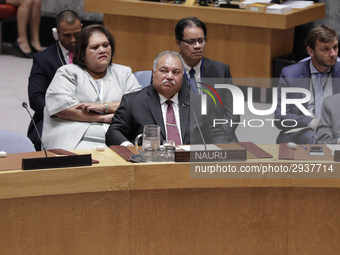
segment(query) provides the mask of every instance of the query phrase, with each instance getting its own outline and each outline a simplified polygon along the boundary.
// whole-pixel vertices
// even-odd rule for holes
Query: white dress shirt
[[[63,54],[63,56],[67,64],[69,63],[69,51],[64,47],[62,45],[59,40],[58,43]]]

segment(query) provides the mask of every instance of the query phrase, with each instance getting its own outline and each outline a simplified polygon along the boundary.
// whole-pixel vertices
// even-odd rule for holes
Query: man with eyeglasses
[[[200,94],[211,93],[214,97],[214,91],[210,89],[216,84],[232,84],[232,77],[230,71],[230,67],[226,64],[204,57],[205,47],[207,43],[207,30],[205,24],[196,17],[189,17],[180,19],[175,28],[176,43],[184,62],[184,69],[183,86],[189,86],[191,91],[192,92]],[[233,100],[231,92],[226,89],[216,89],[217,94],[221,97],[221,111],[224,111],[224,118],[228,121],[226,125],[230,128],[231,123],[239,123],[241,116],[233,114]],[[234,131],[238,124],[233,124],[232,127]]]

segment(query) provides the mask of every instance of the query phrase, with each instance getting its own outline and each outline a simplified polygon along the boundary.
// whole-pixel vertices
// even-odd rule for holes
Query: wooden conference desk
[[[0,172],[0,254],[55,255],[120,254],[124,255],[161,254],[177,255],[200,254],[259,254],[263,255],[338,254],[340,233],[340,179],[286,179],[274,178],[232,179],[228,178],[212,179],[202,179],[190,178],[189,163],[135,164],[126,162],[108,148],[105,152],[89,151],[101,163],[88,167],[27,171],[17,170]],[[266,147],[273,154],[274,158],[265,160],[248,160],[241,164],[280,163],[272,146]],[[334,167],[339,168],[338,162]]]
[[[235,85],[246,85],[271,88],[271,82],[256,80],[252,81],[243,78],[272,78],[272,59],[293,52],[294,27],[303,24],[317,20],[325,17],[325,4],[315,4],[311,7],[303,9],[297,9],[290,13],[284,14],[273,14],[253,12],[238,9],[234,9],[197,6],[187,6],[180,4],[125,0],[85,0],[85,11],[104,13],[104,25],[108,27],[115,37],[117,49],[114,62],[130,66],[134,71],[151,70],[153,61],[157,54],[165,50],[171,50],[178,51],[175,41],[174,31],[177,21],[184,17],[196,16],[206,24],[208,32],[207,36],[208,40],[205,56],[230,65]]]

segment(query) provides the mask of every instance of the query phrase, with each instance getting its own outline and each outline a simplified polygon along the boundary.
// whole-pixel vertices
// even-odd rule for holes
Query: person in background
[[[310,60],[300,62],[286,67],[282,69],[278,86],[278,104],[274,114],[275,118],[279,120],[275,122],[276,127],[281,130],[276,141],[278,143],[284,143],[293,142],[299,144],[314,144],[315,129],[321,117],[321,108],[323,99],[329,96],[340,92],[340,85],[339,81],[340,75],[340,64],[337,60],[338,50],[338,35],[334,29],[325,25],[321,25],[312,29],[308,36],[306,43],[308,52],[311,57]],[[295,104],[288,104],[285,116],[281,112],[281,97],[283,88],[303,88],[311,92],[311,99],[307,102],[303,103],[303,107],[308,110],[309,115],[305,114]],[[305,93],[287,93],[286,96],[289,99],[294,99],[299,100],[305,97]],[[284,121],[285,126],[281,125]],[[294,130],[293,128],[300,128]]]
[[[204,143],[198,129],[200,125],[204,139],[206,143],[226,143],[231,142],[231,137],[222,129],[220,125],[213,127],[214,112],[210,111],[208,115],[200,115],[201,104],[200,94],[190,93],[188,86],[182,86],[183,80],[183,61],[181,57],[178,53],[171,51],[164,51],[156,57],[153,64],[152,78],[152,85],[145,87],[141,91],[124,95],[121,104],[117,110],[106,135],[106,142],[107,146],[116,145],[127,146],[131,146],[134,140],[137,135],[143,133],[144,126],[148,124],[154,124],[160,126],[160,139],[162,144],[165,139],[176,141],[176,145],[185,144]],[[195,111],[197,116],[197,122],[195,117],[190,115]],[[210,104],[208,109],[214,109],[215,107]],[[233,130],[231,130],[233,136]]]
[[[81,31],[82,27],[80,16],[75,12],[71,10],[64,10],[57,15],[56,20],[56,28],[53,28],[53,35],[56,41],[44,51],[34,54],[32,67],[29,78],[28,89],[28,94],[30,106],[35,111],[33,118],[39,131],[39,135],[42,136],[43,120],[43,113],[45,105],[45,96],[47,89],[51,82],[58,68],[64,65],[71,63],[74,49],[76,35]],[[41,142],[32,122],[29,125],[27,135],[35,146],[36,150],[41,150]]]
[[[0,4],[9,4],[17,7],[17,28],[18,36],[16,40],[13,44],[13,47],[19,51],[25,58],[32,58],[34,53],[42,50],[39,37],[40,22],[41,16],[41,0],[0,0]],[[28,38],[27,31],[29,29],[29,36]]]
[[[232,84],[232,78],[229,65],[204,57],[205,49],[207,42],[207,29],[204,23],[196,17],[186,17],[179,20],[175,28],[175,42],[184,61],[184,75],[183,86],[188,86],[193,93],[205,94],[204,90],[212,91],[207,85],[209,85],[214,88],[216,84]],[[231,126],[235,131],[240,120],[240,115],[233,115],[233,98],[231,92],[226,89],[215,89],[220,96],[223,107],[224,114],[223,119],[228,120],[228,123],[237,123]]]
[[[123,95],[124,94],[140,90],[141,87],[129,67],[111,63],[115,52],[115,44],[114,39],[106,27],[98,24],[85,27],[77,36],[75,46],[73,64],[60,67],[57,71],[46,93],[46,106],[44,112],[44,121],[42,137],[46,149],[54,149],[59,148],[69,150],[94,148],[100,145],[105,145],[105,136],[106,130],[111,121]]]
[[[336,94],[328,97],[324,100],[322,107],[321,118],[316,129],[315,140],[317,144],[340,144],[340,110],[339,112],[340,106],[340,94]]]

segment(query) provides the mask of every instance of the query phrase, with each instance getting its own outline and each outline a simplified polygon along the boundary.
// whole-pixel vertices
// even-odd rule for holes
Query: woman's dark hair
[[[89,39],[92,34],[98,32],[99,32],[105,35],[108,40],[111,47],[111,51],[112,51],[110,64],[111,64],[113,57],[115,53],[115,41],[113,36],[106,27],[103,26],[99,24],[95,24],[93,25],[89,25],[82,29],[82,31],[77,34],[76,39],[73,58],[73,63],[78,65],[83,68],[86,68],[86,63],[85,65],[84,59],[86,56],[86,49],[89,43]]]

